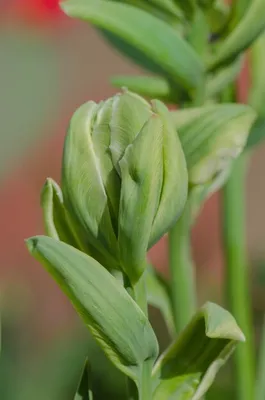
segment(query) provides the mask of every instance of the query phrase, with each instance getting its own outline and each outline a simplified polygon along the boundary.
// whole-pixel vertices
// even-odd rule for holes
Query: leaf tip
[[[245,342],[246,340],[245,336],[239,327],[235,319],[228,311],[217,305],[208,301],[203,307],[204,319],[205,317],[206,336],[210,338],[228,339],[237,341],[241,342]]]
[[[37,249],[39,244],[39,240],[40,236],[35,236],[25,239],[25,243],[28,250],[30,254],[34,255]]]
[[[29,252],[32,254],[34,251],[37,245],[38,239],[37,241],[37,237],[32,237],[25,239],[25,242]]]

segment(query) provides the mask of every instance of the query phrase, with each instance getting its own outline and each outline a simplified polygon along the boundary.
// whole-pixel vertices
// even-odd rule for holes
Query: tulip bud
[[[152,105],[137,95],[126,91],[98,104],[89,102],[81,106],[72,117],[65,142],[63,162],[62,185],[64,204],[71,217],[86,233],[89,244],[104,261],[105,268],[121,268],[133,283],[137,282],[145,268],[146,251],[162,236],[179,217],[185,204],[187,193],[187,172],[184,154],[171,122],[171,117],[166,107],[159,101],[153,101]]]
[[[210,195],[223,186],[230,174],[234,161],[240,154],[243,150],[252,125],[257,115],[250,106],[239,104],[221,104],[172,112],[172,117],[182,145],[185,154],[189,175],[189,198],[192,198],[192,213],[195,218],[204,200]]]

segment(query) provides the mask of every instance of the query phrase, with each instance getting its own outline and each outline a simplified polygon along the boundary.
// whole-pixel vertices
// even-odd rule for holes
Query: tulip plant
[[[236,0],[229,6],[224,0],[67,0],[60,5],[68,16],[91,22],[111,45],[150,73],[142,76],[121,76],[113,79],[113,84],[121,89],[120,93],[99,103],[89,101],[76,110],[70,122],[64,145],[61,187],[49,177],[43,188],[41,199],[47,236],[36,236],[26,240],[30,253],[41,262],[66,294],[99,346],[113,364],[127,379],[127,399],[153,400],[198,400],[205,396],[219,369],[235,349],[237,400],[265,399],[265,390],[261,372],[256,384],[251,317],[247,283],[244,234],[244,175],[251,148],[262,139],[265,124],[263,64],[265,40],[264,0]],[[227,277],[228,307],[234,316],[219,306],[209,302],[197,309],[194,268],[190,250],[190,230],[205,200],[223,186],[223,230]],[[147,252],[164,234],[168,234],[170,269],[170,278],[167,283],[147,261]],[[156,336],[148,317],[148,304],[160,309],[172,338],[172,344],[161,354]],[[235,81],[242,67],[249,47],[252,82],[247,105],[236,103]],[[88,357],[74,399],[93,399],[93,360]],[[177,104],[177,111],[169,111],[164,103]],[[260,361],[262,372],[265,360]]]

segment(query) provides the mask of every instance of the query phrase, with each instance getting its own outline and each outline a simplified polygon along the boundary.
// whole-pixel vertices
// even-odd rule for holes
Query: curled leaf
[[[212,303],[206,303],[197,313],[180,335],[158,360],[153,370],[154,388],[154,400],[165,400],[171,398],[177,398],[183,400],[190,398],[194,400],[199,400],[209,388],[213,381],[217,372],[231,354],[235,348],[237,343],[245,339],[234,318],[227,311]]]

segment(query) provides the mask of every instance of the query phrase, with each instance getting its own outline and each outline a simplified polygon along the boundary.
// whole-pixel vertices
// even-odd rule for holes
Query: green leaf
[[[197,4],[204,10],[208,10],[208,9],[213,7],[215,2],[217,1],[215,0],[197,0]]]
[[[189,31],[187,36],[187,40],[190,44],[195,50],[197,52],[201,59],[204,59],[207,54],[208,48],[208,42],[210,34],[210,32],[206,17],[204,13],[199,9],[197,9],[195,14]]]
[[[222,35],[224,28],[226,25],[228,21],[230,8],[228,4],[223,0],[216,0],[212,6],[205,10],[205,13],[210,29],[213,34],[220,34]],[[235,3],[234,1],[233,4]]]
[[[178,18],[182,18],[183,17],[182,12],[180,8],[176,3],[174,0],[150,0],[151,5],[152,4],[159,9],[163,10],[173,15]],[[143,0],[142,1],[142,3],[145,3],[147,1]],[[133,0],[131,4],[133,4],[134,0]]]
[[[180,8],[174,0],[148,0],[148,2],[145,0],[115,0],[115,1],[129,4],[135,7],[141,8],[149,13],[151,13],[159,18],[164,18],[169,23],[170,19],[169,17],[173,18],[177,21],[183,18],[183,14]]]
[[[154,98],[162,100],[168,102],[177,103],[179,98],[179,90],[180,90],[177,86],[173,87],[167,79],[163,77],[145,76],[120,76],[111,78],[111,83],[116,87],[121,88],[125,87],[131,91],[135,92],[141,95],[148,97],[152,99]]]
[[[66,244],[45,236],[36,236],[27,240],[27,245],[30,252],[35,258],[39,260],[56,281],[68,297],[99,345],[117,368],[130,377],[137,383],[143,367],[144,363],[153,363],[157,356],[158,350],[157,339],[147,318],[125,290],[109,272],[94,259]]]
[[[235,58],[242,52],[248,48],[258,37],[265,29],[265,21],[264,14],[265,4],[265,0],[252,0],[252,1],[242,19],[235,28],[230,34],[220,45],[216,53],[210,61],[208,67],[209,70],[213,70],[224,64],[228,63]]]
[[[187,163],[189,174],[189,180],[191,184],[203,184],[207,183],[231,166],[232,161],[243,151],[252,124],[256,117],[255,113],[249,106],[238,104],[222,104],[218,105],[208,106],[185,110],[175,111],[171,113],[179,137],[183,148]]]
[[[234,82],[238,76],[241,70],[243,63],[243,59],[242,57],[238,57],[233,63],[217,71],[214,75],[210,76],[206,84],[206,98],[210,98],[216,95],[225,89],[229,84]]]
[[[231,7],[230,18],[228,26],[228,30],[231,31],[235,28],[235,27],[241,20],[244,16],[252,0],[235,0],[237,1],[232,1]]]
[[[249,63],[250,75],[251,85],[249,89],[248,99],[248,103],[256,110],[259,116],[265,117],[265,82],[264,77],[265,49],[265,33],[259,37],[251,48],[250,51]]]
[[[58,184],[52,178],[47,178],[42,190],[41,197],[41,204],[43,212],[45,231],[47,235],[58,240],[60,240],[92,256],[101,262],[102,257],[92,245],[88,243],[87,234],[82,227],[70,214],[66,208],[63,199],[63,194]]]
[[[47,235],[56,239],[60,240],[77,248],[79,247],[76,240],[74,235],[69,225],[68,220],[67,212],[65,209],[63,202],[63,196],[60,188],[58,184],[51,178],[47,178],[41,194],[41,205],[43,209],[44,222],[45,226],[45,230]]]
[[[92,383],[91,372],[90,364],[89,364],[88,360],[86,360],[85,365],[83,369],[82,374],[74,400],[93,400],[93,394],[91,388]]]
[[[199,400],[209,388],[213,381],[217,372],[227,359],[236,347],[237,342],[245,340],[244,336],[236,323],[235,319],[227,311],[212,303],[206,303],[198,312],[180,335],[158,360],[153,370],[154,386],[154,400],[162,400],[175,399],[184,400],[188,399]]]
[[[148,304],[158,309],[161,313],[164,319],[168,329],[169,333],[173,336],[175,333],[174,322],[173,318],[172,307],[169,290],[169,287],[167,283],[155,269],[150,265],[146,271],[146,280],[147,296]]]
[[[126,4],[116,3],[100,0],[91,0],[88,2],[85,0],[68,0],[61,5],[67,15],[85,20],[90,22],[96,26],[109,32],[115,36],[124,43],[128,44],[138,52],[145,55],[147,59],[167,76],[175,82],[180,84],[188,89],[197,87],[203,79],[204,69],[200,59],[192,49],[171,26],[142,10]]]
[[[265,397],[265,382],[264,378],[265,370],[265,316],[264,316],[261,333],[261,339],[259,349],[259,357],[256,386],[256,395],[255,399],[258,400],[263,400]]]
[[[190,19],[192,19],[196,10],[196,0],[184,0],[186,1],[180,0],[174,0],[177,5],[182,8],[185,13],[187,18]]]
[[[257,119],[252,126],[250,132],[246,146],[246,150],[252,149],[255,146],[259,145],[265,138],[265,117],[259,117],[261,118],[257,118]]]

